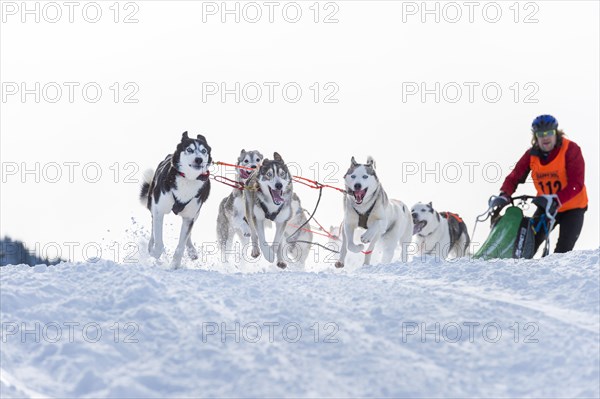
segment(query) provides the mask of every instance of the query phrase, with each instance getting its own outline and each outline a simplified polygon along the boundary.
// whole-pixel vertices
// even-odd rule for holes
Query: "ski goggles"
[[[537,138],[548,137],[554,136],[556,134],[556,130],[548,130],[550,131],[539,132],[535,132],[535,135]]]

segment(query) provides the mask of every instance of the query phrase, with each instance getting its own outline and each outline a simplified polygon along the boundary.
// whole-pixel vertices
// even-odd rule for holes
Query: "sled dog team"
[[[376,174],[374,161],[370,156],[365,164],[359,164],[353,157],[344,178],[346,194],[344,200],[344,217],[340,233],[342,240],[339,258],[334,266],[343,268],[347,252],[365,252],[364,263],[369,264],[376,245],[381,249],[383,263],[391,263],[396,247],[401,246],[403,263],[407,261],[408,248],[415,234],[417,247],[421,255],[430,254],[446,257],[451,254],[460,257],[465,255],[470,242],[465,223],[455,214],[434,211],[432,204],[417,203],[410,211],[403,202],[389,198]],[[237,161],[237,181],[243,189],[236,188],[220,203],[217,224],[218,243],[225,259],[231,252],[233,240],[236,234],[243,245],[251,244],[251,256],[256,258],[261,254],[271,263],[275,262],[279,268],[286,268],[286,258],[303,264],[308,255],[313,233],[301,228],[307,219],[299,198],[293,191],[292,177],[281,155],[275,152],[272,159],[264,158],[260,152],[242,150]],[[147,251],[154,257],[159,258],[164,250],[162,230],[164,216],[172,211],[183,218],[178,244],[171,263],[172,268],[179,268],[185,249],[192,260],[198,259],[198,253],[191,241],[191,229],[210,193],[209,167],[212,163],[211,148],[202,134],[192,138],[185,132],[175,150],[162,161],[154,172],[148,171],[144,176],[140,199],[152,214],[152,229]],[[275,223],[275,233],[272,245],[267,244],[264,228]],[[362,228],[359,243],[355,243],[355,230]]]

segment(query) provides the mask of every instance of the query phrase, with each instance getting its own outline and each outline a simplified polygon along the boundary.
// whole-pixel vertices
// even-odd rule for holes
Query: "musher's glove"
[[[487,205],[491,208],[500,208],[500,209],[504,207],[510,203],[510,198],[506,195],[504,193],[500,193],[500,195],[491,197]]]
[[[550,215],[555,215],[557,211],[561,206],[560,201],[556,195],[542,195],[535,197],[532,201],[532,203]]]

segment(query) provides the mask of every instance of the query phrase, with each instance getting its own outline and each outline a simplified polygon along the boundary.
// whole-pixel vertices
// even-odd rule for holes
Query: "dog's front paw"
[[[358,253],[364,250],[364,245],[361,244],[357,245],[352,242],[349,242],[348,244],[348,248],[351,252]]]
[[[192,260],[196,260],[199,258],[197,250],[193,247],[188,247],[187,250],[188,255]]]
[[[335,263],[335,267],[338,268],[342,268],[344,267],[344,263],[342,261],[338,261]]]
[[[260,255],[260,249],[257,247],[253,247],[251,252],[251,256],[254,258],[258,258]]]
[[[153,246],[155,247],[150,250],[150,255],[153,257],[157,259],[161,257],[161,256],[164,251],[164,247]]]
[[[278,261],[277,264],[278,267],[282,269],[284,269],[288,266],[287,265],[286,263],[282,261]]]
[[[172,270],[176,270],[180,268],[181,266],[181,262],[180,258],[179,260],[174,258],[171,263],[170,266],[170,267]]]
[[[373,234],[369,231],[371,230],[367,230],[364,234],[361,235],[360,239],[363,244],[367,244],[371,242],[373,238]]]

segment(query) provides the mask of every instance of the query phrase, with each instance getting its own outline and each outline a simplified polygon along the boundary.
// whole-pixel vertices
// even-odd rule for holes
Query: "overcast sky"
[[[241,149],[258,149],[268,156],[277,150],[298,174],[342,187],[342,177],[353,155],[362,163],[369,154],[375,158],[378,174],[389,195],[411,206],[418,201],[433,201],[435,209],[460,213],[471,231],[476,215],[485,211],[488,197],[498,192],[504,178],[529,145],[531,120],[539,114],[552,113],[570,138],[583,148],[590,208],[576,249],[599,248],[598,180],[599,140],[599,4],[594,1],[478,2],[427,2],[427,11],[421,2],[380,1],[288,2],[227,2],[227,13],[222,2],[179,1],[79,2],[69,7],[63,3],[27,2],[28,13],[21,2],[3,2],[0,35],[2,189],[0,213],[0,232],[42,249],[59,246],[63,258],[85,259],[84,244],[99,243],[108,259],[116,257],[107,247],[124,252],[126,244],[150,226],[150,214],[138,201],[140,175],[174,150],[183,131],[207,136],[215,160],[234,163]],[[195,243],[214,242],[218,204],[232,189],[214,182],[211,193],[192,232]],[[342,197],[335,190],[326,190],[316,217],[325,226],[340,224],[342,217]],[[295,185],[305,207],[313,210],[318,191]],[[168,218],[167,245],[174,245],[179,231],[179,218]],[[475,240],[481,242],[490,230],[487,224],[479,226]],[[518,193],[535,194],[532,182],[520,187]]]

